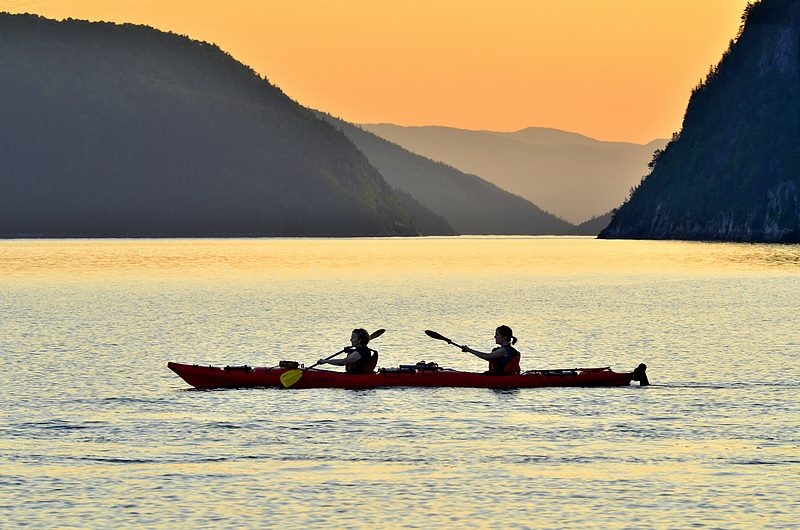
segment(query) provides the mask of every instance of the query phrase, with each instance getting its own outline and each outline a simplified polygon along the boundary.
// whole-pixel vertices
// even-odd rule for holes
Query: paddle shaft
[[[323,362],[329,360],[338,355],[347,351],[351,347],[347,347],[339,351],[320,361],[319,361],[308,367],[303,369],[303,371],[308,370],[317,366]],[[370,334],[370,340],[380,337],[386,330],[381,328]]]
[[[303,371],[308,370],[317,366],[323,362],[329,360],[338,355],[347,351],[347,347],[337,352],[322,360],[317,362],[310,366],[303,369]]]
[[[447,342],[447,343],[463,349],[463,346],[456,343],[450,339],[434,331],[430,330],[425,330],[425,332],[429,337]]]

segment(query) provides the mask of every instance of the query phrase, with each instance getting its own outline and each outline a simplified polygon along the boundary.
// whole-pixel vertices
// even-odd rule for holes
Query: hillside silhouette
[[[339,131],[214,45],[139,25],[47,20],[38,16],[0,14],[0,237],[71,237],[350,236],[451,234],[455,231],[443,219],[415,201],[409,194],[395,191],[357,148]]]
[[[454,168],[412,153],[405,149],[357,126],[329,116],[322,115],[346,134],[365,155],[391,185],[407,192],[428,208],[442,215],[458,233],[478,235],[561,235],[578,230],[575,226],[545,211],[528,201],[474,175],[465,174]],[[597,227],[589,235],[596,235],[601,227]]]
[[[800,184],[800,0],[764,0],[747,5],[739,34],[707,77],[692,93],[684,118],[682,130],[651,161],[652,171],[633,191],[627,201],[616,211],[610,224],[599,235],[604,238],[674,239],[768,242],[800,242],[800,203],[798,199]]]
[[[638,184],[648,169],[648,163],[657,149],[665,147],[666,140],[655,140],[645,145],[622,142],[603,142],[578,134],[553,129],[533,127],[514,132],[474,131],[437,126],[407,127],[389,124],[364,124],[364,129],[420,155],[449,165],[463,172],[476,175],[512,193],[522,197],[553,214],[572,223],[579,223],[603,214],[620,205],[634,185]]]

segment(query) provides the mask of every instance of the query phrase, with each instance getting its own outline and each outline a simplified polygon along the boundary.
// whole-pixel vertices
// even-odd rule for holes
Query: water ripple
[[[214,241],[5,242],[1,261],[22,272],[0,275],[0,351],[4,352],[0,436],[3,523],[10,528],[252,528],[632,528],[788,528],[796,526],[800,376],[795,305],[800,296],[797,269],[748,262],[753,247],[643,242],[627,243],[516,238],[496,240],[410,238],[406,240]],[[355,325],[389,329],[375,344],[386,368],[426,358],[451,369],[482,370],[486,364],[422,333],[434,328],[466,344],[491,348],[493,328],[501,322],[514,326],[525,367],[592,365],[629,369],[645,361],[652,386],[615,388],[556,388],[497,391],[481,389],[386,389],[358,392],[330,390],[291,392],[269,389],[193,391],[164,366],[169,359],[217,365],[271,365],[281,358],[309,362],[337,351]],[[340,256],[359,255],[352,271]],[[500,295],[504,303],[487,312],[487,303]],[[58,254],[67,261],[39,261]]]

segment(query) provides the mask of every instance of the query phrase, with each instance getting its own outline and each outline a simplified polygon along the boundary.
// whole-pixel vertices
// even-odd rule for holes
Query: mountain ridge
[[[4,119],[0,127],[0,155],[5,163],[0,179],[0,237],[190,237],[497,234],[560,235],[583,230],[525,198],[483,178],[414,154],[363,129],[302,106],[252,70],[214,45],[140,25],[68,20],[59,22],[32,15],[0,15],[0,105]],[[499,141],[525,146],[537,143],[594,145],[594,140],[576,133],[533,127],[500,134]]]
[[[358,126],[325,114],[319,114],[342,130],[379,170],[390,184],[411,194],[415,199],[432,210],[441,213],[456,231],[463,234],[482,235],[500,234],[515,235],[561,235],[578,230],[575,226],[542,209],[524,198],[504,190],[480,177],[463,173],[450,166],[413,153]]]
[[[140,25],[68,20],[60,22],[33,15],[0,14],[0,103],[3,121],[0,125],[0,237],[182,237],[415,235],[419,233],[407,204],[412,198],[398,195],[356,147],[341,133],[216,46]],[[453,234],[445,222],[425,233]]]
[[[655,151],[666,144],[666,140],[657,139],[645,144],[600,141],[578,133],[543,127],[530,127],[510,132],[461,129],[443,126],[403,126],[385,124],[358,124],[364,129],[429,159],[442,162],[468,174],[474,174],[508,191],[524,198],[546,211],[575,224],[603,214],[620,205],[632,186],[636,185],[645,173]]]

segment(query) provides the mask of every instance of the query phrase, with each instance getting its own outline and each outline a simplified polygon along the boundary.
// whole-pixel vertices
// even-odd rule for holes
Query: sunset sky
[[[469,129],[512,131],[531,126],[548,127],[578,132],[597,139],[643,143],[656,138],[666,138],[679,130],[690,92],[716,63],[737,33],[746,0],[177,0],[0,0],[0,9],[14,13],[29,12],[56,19],[71,18],[144,24],[215,44],[255,70],[300,103],[356,123],[388,122],[403,125],[441,125]]]

